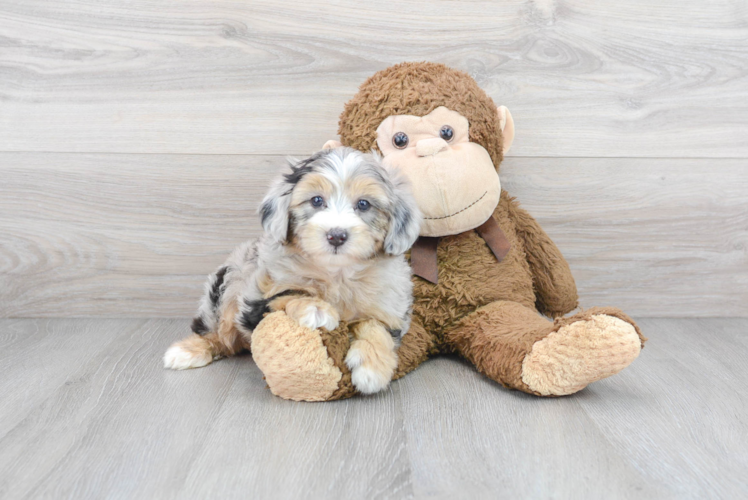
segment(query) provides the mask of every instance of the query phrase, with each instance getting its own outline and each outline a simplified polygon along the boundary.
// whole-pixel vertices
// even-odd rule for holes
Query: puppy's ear
[[[275,180],[260,206],[259,211],[264,231],[277,241],[285,243],[288,237],[289,221],[289,212],[291,196],[293,186],[286,182],[285,178],[280,178]]]
[[[283,243],[287,242],[289,229],[289,214],[292,192],[297,183],[307,174],[313,171],[313,162],[326,155],[329,151],[321,151],[303,160],[288,157],[287,159],[292,171],[275,180],[260,206],[259,210],[264,231],[276,240]]]
[[[390,224],[384,242],[384,249],[386,253],[393,255],[400,255],[410,249],[419,236],[422,215],[412,194],[410,185],[406,178],[393,169],[386,169],[393,191],[390,218]]]

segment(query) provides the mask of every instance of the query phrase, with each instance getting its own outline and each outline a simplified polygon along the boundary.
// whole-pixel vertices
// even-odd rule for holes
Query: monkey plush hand
[[[394,378],[399,378],[439,352],[458,352],[482,373],[506,387],[541,396],[569,395],[628,366],[638,355],[645,340],[634,321],[616,308],[594,308],[564,317],[578,306],[576,287],[566,260],[540,226],[500,185],[498,168],[514,137],[514,120],[506,108],[497,106],[470,76],[437,63],[403,63],[373,74],[346,105],[339,122],[341,144],[363,150],[379,149],[387,167],[400,169],[412,183],[416,200],[424,216],[420,237],[409,254],[414,274],[414,305],[411,325],[398,350],[399,365]],[[349,343],[345,324],[334,331],[303,329],[279,311],[266,317],[255,330],[251,341],[252,353],[274,395],[297,400],[333,400],[356,394],[345,359]],[[329,141],[328,147],[339,145],[338,141]]]

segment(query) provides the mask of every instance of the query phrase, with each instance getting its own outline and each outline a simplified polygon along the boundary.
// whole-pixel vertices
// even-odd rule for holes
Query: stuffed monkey
[[[407,374],[431,356],[441,353],[457,353],[475,365],[479,371],[505,387],[540,396],[569,395],[628,366],[638,355],[646,340],[633,320],[616,308],[594,308],[564,317],[577,307],[577,290],[567,262],[539,224],[500,186],[499,167],[514,138],[514,121],[506,107],[498,107],[468,74],[435,63],[402,63],[379,72],[368,79],[346,105],[338,126],[342,144],[364,151],[379,150],[387,167],[399,169],[410,179],[417,202],[424,216],[420,237],[410,252],[414,286],[414,302],[411,329],[404,335],[398,351],[399,364],[394,379]],[[293,400],[334,400],[357,394],[344,360],[350,342],[344,323],[334,332],[304,329],[279,311],[266,316],[251,335],[252,354],[274,395]],[[329,141],[326,147],[339,146],[338,141]]]

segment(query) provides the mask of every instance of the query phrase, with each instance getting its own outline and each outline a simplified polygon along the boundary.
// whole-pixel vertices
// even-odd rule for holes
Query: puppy
[[[291,172],[276,181],[261,204],[260,211],[264,233],[258,240],[241,245],[209,279],[192,327],[194,334],[170,346],[164,357],[165,368],[180,369],[201,367],[221,357],[230,356],[250,347],[251,333],[266,313],[281,310],[306,328],[334,330],[342,319],[349,323],[352,342],[345,361],[352,372],[352,383],[363,394],[375,393],[388,385],[397,366],[397,346],[402,335],[408,332],[412,302],[411,272],[403,254],[412,246],[419,234],[421,216],[404,178],[383,168],[378,157],[347,148],[323,150],[291,166]]]

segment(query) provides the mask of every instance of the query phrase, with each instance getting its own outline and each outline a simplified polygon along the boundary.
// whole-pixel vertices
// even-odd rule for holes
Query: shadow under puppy
[[[230,356],[250,347],[251,333],[266,313],[281,310],[304,327],[334,330],[341,320],[348,322],[354,339],[345,361],[352,373],[352,383],[362,393],[373,393],[387,387],[397,366],[397,344],[409,327],[412,302],[411,270],[403,254],[412,246],[419,234],[421,216],[404,177],[383,168],[378,157],[347,148],[320,151],[307,159],[291,165],[291,172],[275,181],[260,207],[264,234],[257,240],[241,244],[209,279],[192,327],[194,334],[172,345],[164,355],[165,368],[182,369],[204,366],[221,357]]]

